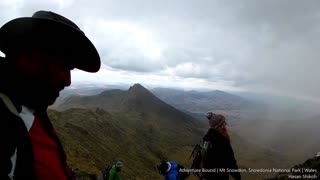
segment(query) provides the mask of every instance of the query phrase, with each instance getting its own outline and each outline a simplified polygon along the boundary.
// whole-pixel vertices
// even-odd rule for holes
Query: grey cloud
[[[158,63],[149,61],[145,58],[141,56],[137,56],[129,58],[115,58],[104,56],[103,56],[106,60],[107,58],[107,63],[104,63],[111,67],[115,69],[126,71],[139,72],[155,72],[162,68],[156,66],[160,66]]]
[[[160,73],[168,68],[175,69],[175,76],[205,79],[209,81],[228,81],[235,86],[255,90],[273,89],[279,91],[292,93],[298,95],[307,95],[315,98],[319,97],[320,84],[318,80],[319,54],[320,43],[317,37],[320,29],[320,22],[319,1],[278,0],[262,1],[247,0],[241,1],[213,1],[209,0],[195,1],[178,0],[174,1],[167,0],[159,1],[140,0],[136,1],[123,0],[117,1],[89,1],[82,0],[73,2],[72,6],[62,8],[54,1],[40,4],[23,2],[15,11],[0,7],[5,10],[0,12],[0,24],[17,15],[30,15],[37,9],[50,9],[59,12],[73,20],[82,27],[97,47],[102,57],[104,64],[120,70]],[[147,50],[140,43],[132,44],[135,35],[120,29],[112,30],[112,24],[103,28],[98,25],[101,20],[108,22],[129,22],[138,27],[150,31],[158,44],[161,50],[161,56],[154,59],[146,56]],[[188,63],[193,63],[196,68],[189,71],[183,71],[183,66]],[[154,46],[146,41],[147,47]]]

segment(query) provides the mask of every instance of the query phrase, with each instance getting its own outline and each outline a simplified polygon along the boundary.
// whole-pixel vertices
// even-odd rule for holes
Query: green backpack
[[[207,158],[209,150],[213,148],[211,141],[203,141],[203,139],[201,139],[199,144],[195,145],[191,154],[189,158],[189,159],[193,158],[192,165],[191,164],[191,169],[201,170],[200,171],[194,171],[193,173],[196,177],[201,178],[202,176],[201,169],[202,171],[203,165],[204,163]]]

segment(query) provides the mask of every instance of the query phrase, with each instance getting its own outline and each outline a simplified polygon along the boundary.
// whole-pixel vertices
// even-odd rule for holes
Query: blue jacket
[[[167,162],[170,164],[170,168],[166,175],[164,175],[164,180],[179,180],[178,173],[178,167],[176,163],[172,161]]]

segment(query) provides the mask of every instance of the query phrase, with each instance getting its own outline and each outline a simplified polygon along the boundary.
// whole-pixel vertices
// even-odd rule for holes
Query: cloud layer
[[[247,0],[239,2],[233,1],[213,1],[209,0],[197,1],[176,0],[172,1],[166,0],[158,1],[140,0],[136,1],[124,0],[97,1],[51,0],[43,2],[18,0],[14,1],[5,0],[0,2],[0,25],[16,17],[29,16],[35,11],[41,9],[51,10],[62,14],[76,22],[84,31],[97,47],[103,60],[104,68],[102,72],[109,71],[108,76],[100,80],[106,82],[116,79],[121,73],[122,81],[136,77],[136,82],[153,77],[152,84],[175,84],[186,87],[199,86],[207,88],[243,89],[244,90],[259,91],[310,98],[319,99],[320,86],[318,81],[319,53],[320,43],[317,37],[320,29],[320,2],[315,0],[304,2],[296,0],[272,1],[261,1]],[[74,80],[80,80],[87,79],[84,75],[74,72]],[[182,81],[180,84],[176,80]]]

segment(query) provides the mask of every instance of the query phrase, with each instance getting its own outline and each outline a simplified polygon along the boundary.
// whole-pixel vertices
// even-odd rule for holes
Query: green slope
[[[78,168],[87,172],[100,174],[99,170],[103,168],[106,163],[119,159],[123,161],[125,165],[123,174],[125,178],[138,179],[158,179],[159,177],[154,167],[161,157],[166,157],[170,159],[179,160],[180,163],[187,165],[187,160],[185,154],[190,152],[192,146],[196,143],[203,133],[200,131],[189,130],[182,126],[173,128],[169,128],[163,127],[158,123],[156,119],[144,119],[139,113],[111,114],[101,109],[70,109],[61,113],[50,109],[49,114],[62,140],[68,156],[71,167]],[[175,132],[180,130],[180,134]]]
[[[125,165],[123,175],[124,179],[161,179],[155,168],[156,163],[158,163],[160,158],[164,157],[182,164],[186,167],[190,167],[191,162],[189,156],[193,147],[205,133],[207,129],[207,124],[202,121],[196,120],[160,100],[139,84],[136,84],[127,91],[115,90],[106,91],[96,96],[78,97],[70,97],[58,110],[50,110],[49,115],[61,138],[65,148],[71,167],[76,168],[89,173],[100,174],[100,170],[107,164],[119,159],[123,161]],[[232,144],[240,167],[270,167],[276,164],[280,165],[282,160],[280,155],[270,150],[257,146],[238,136],[231,126]],[[261,176],[253,174],[242,174],[247,179],[254,179]]]
[[[315,157],[307,160],[303,163],[295,166],[291,168],[289,173],[280,173],[274,178],[272,179],[277,180],[283,180],[292,179],[292,177],[298,177],[301,179],[320,179],[320,157]]]

